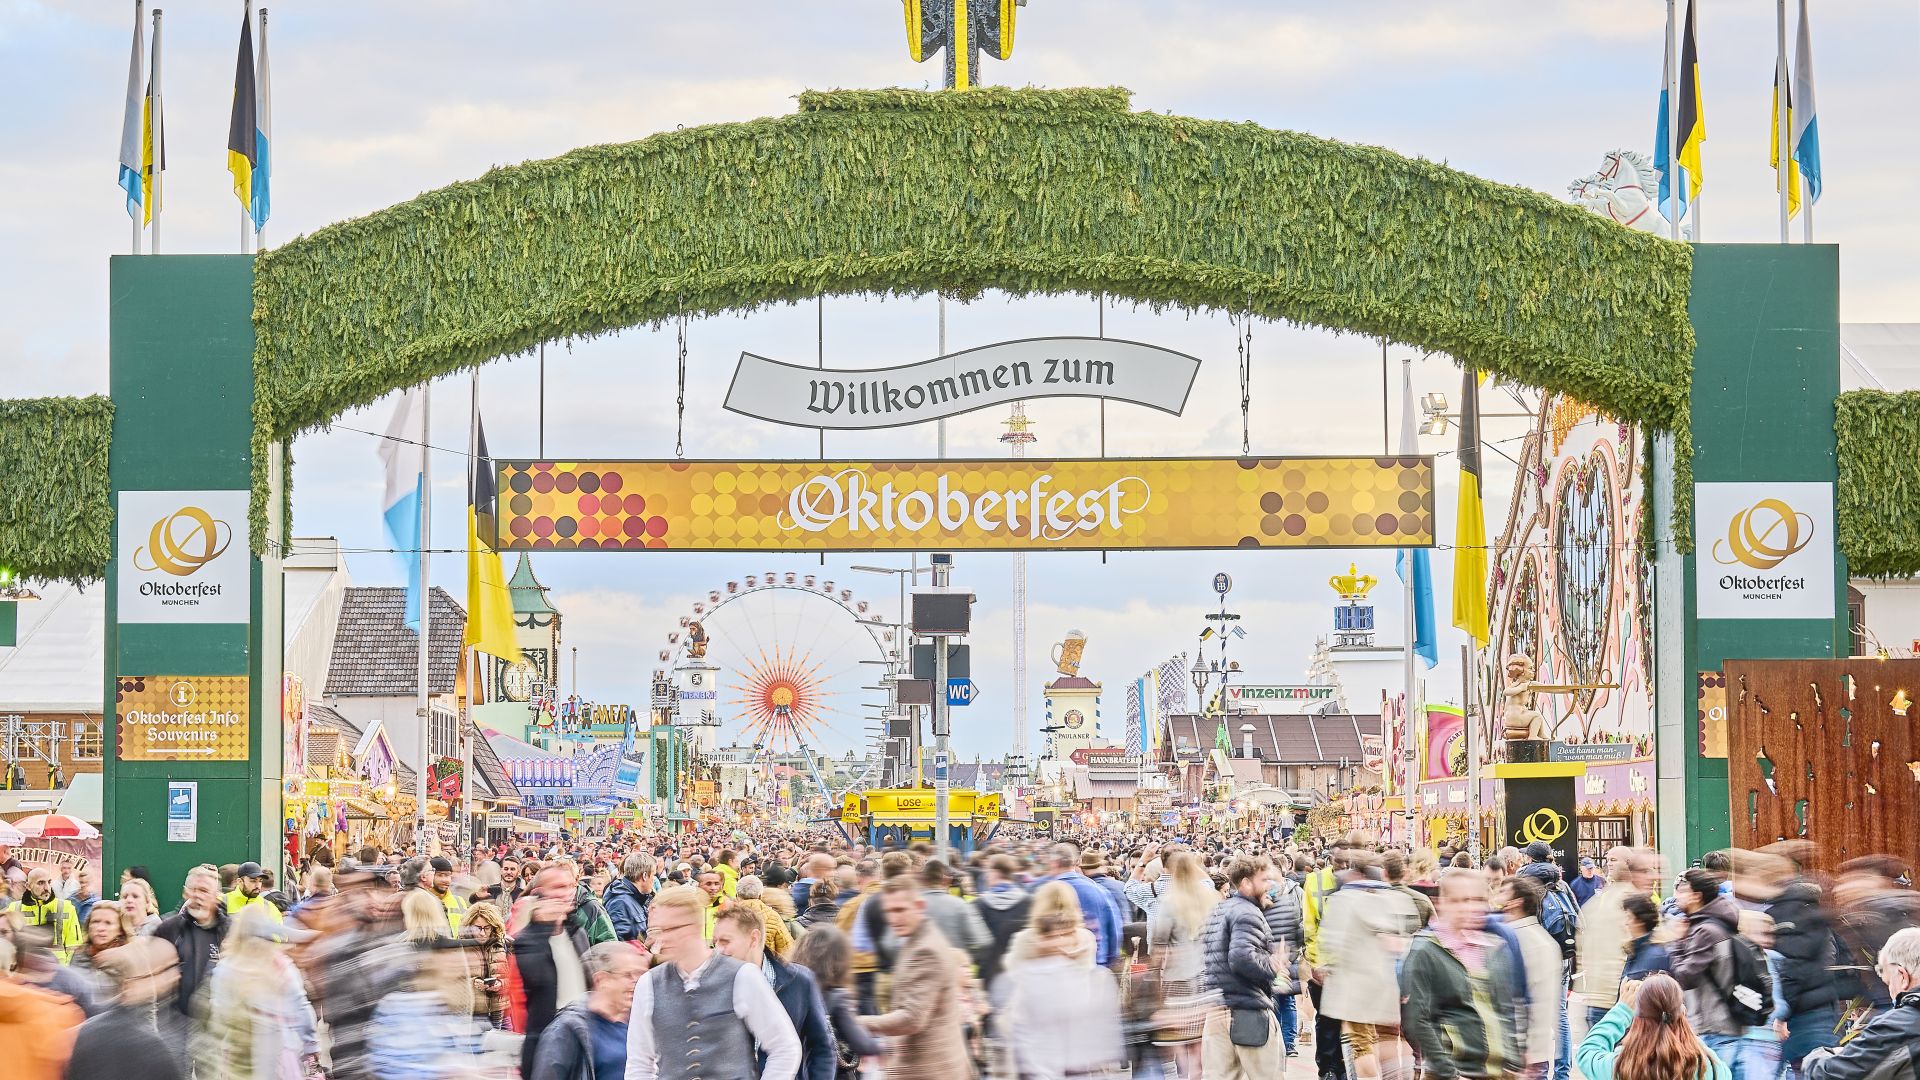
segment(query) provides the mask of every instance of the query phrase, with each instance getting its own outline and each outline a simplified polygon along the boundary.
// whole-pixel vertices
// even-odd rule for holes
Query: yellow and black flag
[[[1702,146],[1706,139],[1703,103],[1700,86],[1694,3],[1689,0],[1682,32],[1681,61],[1678,80],[1680,90],[1677,112],[1677,159],[1686,173],[1689,201],[1698,195],[1703,185]]]
[[[228,168],[233,177],[233,190],[243,209],[251,213],[252,201],[252,174],[258,155],[256,107],[257,95],[251,28],[251,6],[249,5],[243,21],[238,50],[232,108],[230,118],[228,152]]]
[[[494,465],[488,456],[483,427],[476,409],[473,417],[475,454],[472,462],[469,512],[467,621],[464,642],[477,650],[515,663],[522,658],[515,637],[511,595],[501,556],[492,547],[497,541],[497,484]]]
[[[1452,609],[1452,624],[1468,633],[1478,648],[1486,645],[1490,638],[1487,587],[1488,562],[1481,485],[1482,473],[1477,377],[1472,368],[1464,370],[1458,453],[1460,472],[1456,517]]]
[[[964,90],[978,83],[978,54],[981,49],[999,60],[1009,60],[1013,47],[1018,0],[903,0],[909,54],[916,64],[945,49],[947,86]]]

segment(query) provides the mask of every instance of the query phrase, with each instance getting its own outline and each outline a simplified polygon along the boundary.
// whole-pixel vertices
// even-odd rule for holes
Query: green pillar
[[[278,671],[261,672],[263,609],[278,619],[278,603],[264,594],[262,561],[251,554],[244,502],[250,484],[253,389],[252,258],[248,256],[127,256],[111,260],[110,382],[115,408],[110,478],[117,520],[115,549],[106,577],[104,870],[110,882],[131,863],[149,866],[163,908],[174,903],[190,866],[256,860],[277,871],[281,753]],[[124,676],[161,680],[144,693],[146,717],[167,716],[163,685],[192,700],[170,715],[202,718],[121,727],[115,711]],[[193,841],[169,840],[167,809],[172,782],[192,783],[197,800]],[[214,683],[194,684],[196,677],[249,678],[248,693],[232,702],[218,701]],[[137,746],[149,747],[140,760],[121,760]],[[220,717],[230,710],[236,721],[219,730]],[[243,723],[245,751],[237,752]]]
[[[1831,245],[1707,245],[1695,245],[1690,315],[1696,336],[1691,399],[1694,483],[1836,483],[1837,473],[1834,421],[1840,374],[1837,248]],[[1663,591],[1659,604],[1684,603],[1685,657],[1681,679],[1685,739],[1679,748],[1686,795],[1684,849],[1689,860],[1729,844],[1731,823],[1726,757],[1702,757],[1695,694],[1698,672],[1718,671],[1728,659],[1827,658],[1847,655],[1845,558],[1834,547],[1834,586],[1829,618],[1699,618],[1697,589],[1700,576],[1727,573],[1712,551],[1714,536],[1703,536],[1682,563],[1684,589]],[[1831,513],[1811,522],[1812,543],[1833,547],[1835,524]],[[1662,835],[1680,836],[1668,821]],[[1662,678],[1663,693],[1675,683]]]

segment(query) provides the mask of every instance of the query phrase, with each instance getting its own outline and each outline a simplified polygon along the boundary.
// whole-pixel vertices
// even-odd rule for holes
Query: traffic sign
[[[933,644],[916,644],[912,648],[913,677],[917,679],[934,679],[936,656]],[[963,679],[970,676],[970,646],[963,644],[949,644],[948,649],[948,678],[953,679]]]
[[[947,703],[949,707],[969,706],[977,697],[979,693],[978,686],[969,679],[963,678],[950,678],[948,682]]]

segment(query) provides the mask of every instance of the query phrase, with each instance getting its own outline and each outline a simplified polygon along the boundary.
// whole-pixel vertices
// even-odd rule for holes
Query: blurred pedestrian
[[[185,883],[183,904],[180,910],[163,920],[153,935],[174,946],[179,963],[179,985],[174,999],[176,1010],[192,1016],[194,1003],[210,980],[212,972],[220,958],[222,943],[228,931],[229,918],[218,887],[218,874],[212,867],[202,865],[189,870]]]
[[[1264,857],[1241,855],[1229,861],[1225,873],[1231,894],[1216,905],[1209,918],[1205,948],[1205,968],[1209,987],[1220,995],[1222,1008],[1214,1010],[1204,1022],[1201,1046],[1204,1075],[1211,1080],[1259,1080],[1280,1075],[1284,1068],[1284,1050],[1272,1001],[1272,985],[1275,973],[1269,931],[1260,905],[1271,884],[1272,866]]]
[[[851,988],[852,947],[849,938],[832,923],[811,927],[797,942],[793,961],[811,972],[823,996],[836,1046],[836,1080],[857,1080],[862,1060],[878,1060],[885,1048],[861,1026]]]
[[[594,1080],[626,1077],[628,1030],[635,987],[648,968],[649,954],[623,941],[593,945],[582,960],[591,987],[586,997],[561,1009],[539,1040],[530,1080]]]
[[[894,965],[889,1012],[862,1019],[869,1033],[892,1037],[885,1072],[888,1080],[968,1080],[975,1074],[964,1036],[964,1018],[958,988],[960,969],[953,947],[927,915],[927,901],[918,883],[908,875],[889,878],[879,895],[890,933],[900,946]]]
[[[1432,1080],[1499,1077],[1522,1060],[1517,1021],[1521,1014],[1515,995],[1514,959],[1499,936],[1487,932],[1488,898],[1487,875],[1473,869],[1453,868],[1442,873],[1434,924],[1412,940],[1401,969],[1402,1031]]]
[[[1883,1080],[1920,1074],[1920,984],[1920,928],[1907,927],[1892,934],[1876,958],[1876,976],[1890,993],[1891,1007],[1877,1015],[1847,1043],[1837,1049],[1820,1048],[1811,1052],[1805,1060],[1804,1076],[1809,1080]]]
[[[235,915],[218,964],[213,970],[204,1021],[190,1041],[195,1073],[199,1076],[259,1080],[301,1080],[318,1058],[318,1047],[313,1014],[302,982],[280,943],[287,935],[307,932],[285,927],[261,905],[244,904]]]
[[[1703,868],[1689,869],[1676,884],[1675,899],[1687,922],[1686,935],[1668,946],[1673,976],[1685,991],[1687,1017],[1693,1028],[1728,1066],[1736,1080],[1742,1080],[1737,1056],[1746,1027],[1736,1019],[1729,1003],[1735,980],[1733,938],[1737,935],[1739,910],[1732,898],[1722,894],[1723,876]]]
[[[69,1080],[111,1077],[115,1080],[185,1080],[189,1074],[187,1020],[166,1004],[178,983],[178,959],[166,943],[144,935],[95,957],[95,967],[106,980],[106,1008],[79,1027],[66,1073]]]
[[[1323,985],[1320,1007],[1327,1016],[1339,1020],[1352,1051],[1353,1075],[1361,1080],[1374,1080],[1385,1071],[1397,1074],[1401,1056],[1399,1046],[1399,997],[1395,971],[1408,946],[1409,938],[1422,924],[1417,907],[1406,893],[1396,890],[1383,879],[1379,859],[1370,852],[1350,852],[1348,866],[1358,876],[1326,899],[1320,930],[1318,974]]]
[[[836,1047],[823,996],[809,971],[785,962],[768,946],[764,921],[752,910],[737,906],[722,913],[716,923],[714,947],[720,953],[764,973],[801,1043],[801,1063],[796,1080],[830,1080],[836,1074]]]
[[[1029,935],[1021,962],[1008,968],[1006,975],[1005,1031],[1017,1074],[1023,1080],[1061,1080],[1066,1077],[1099,1075],[1102,1070],[1120,1067],[1124,1057],[1117,988],[1111,972],[1091,964],[1092,942],[1071,889],[1059,881],[1043,885],[1031,924],[1021,935]]]
[[[59,1080],[71,1056],[75,1035],[84,1018],[81,1010],[63,997],[23,982],[11,974],[16,959],[14,943],[0,939],[0,1049],[0,1062],[4,1060],[9,1080]]]

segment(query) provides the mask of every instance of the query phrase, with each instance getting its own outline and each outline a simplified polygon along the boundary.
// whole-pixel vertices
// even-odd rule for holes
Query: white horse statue
[[[1605,155],[1600,171],[1570,183],[1568,189],[1573,201],[1628,227],[1667,235],[1671,229],[1656,203],[1660,174],[1644,155],[1631,150],[1614,150]]]

